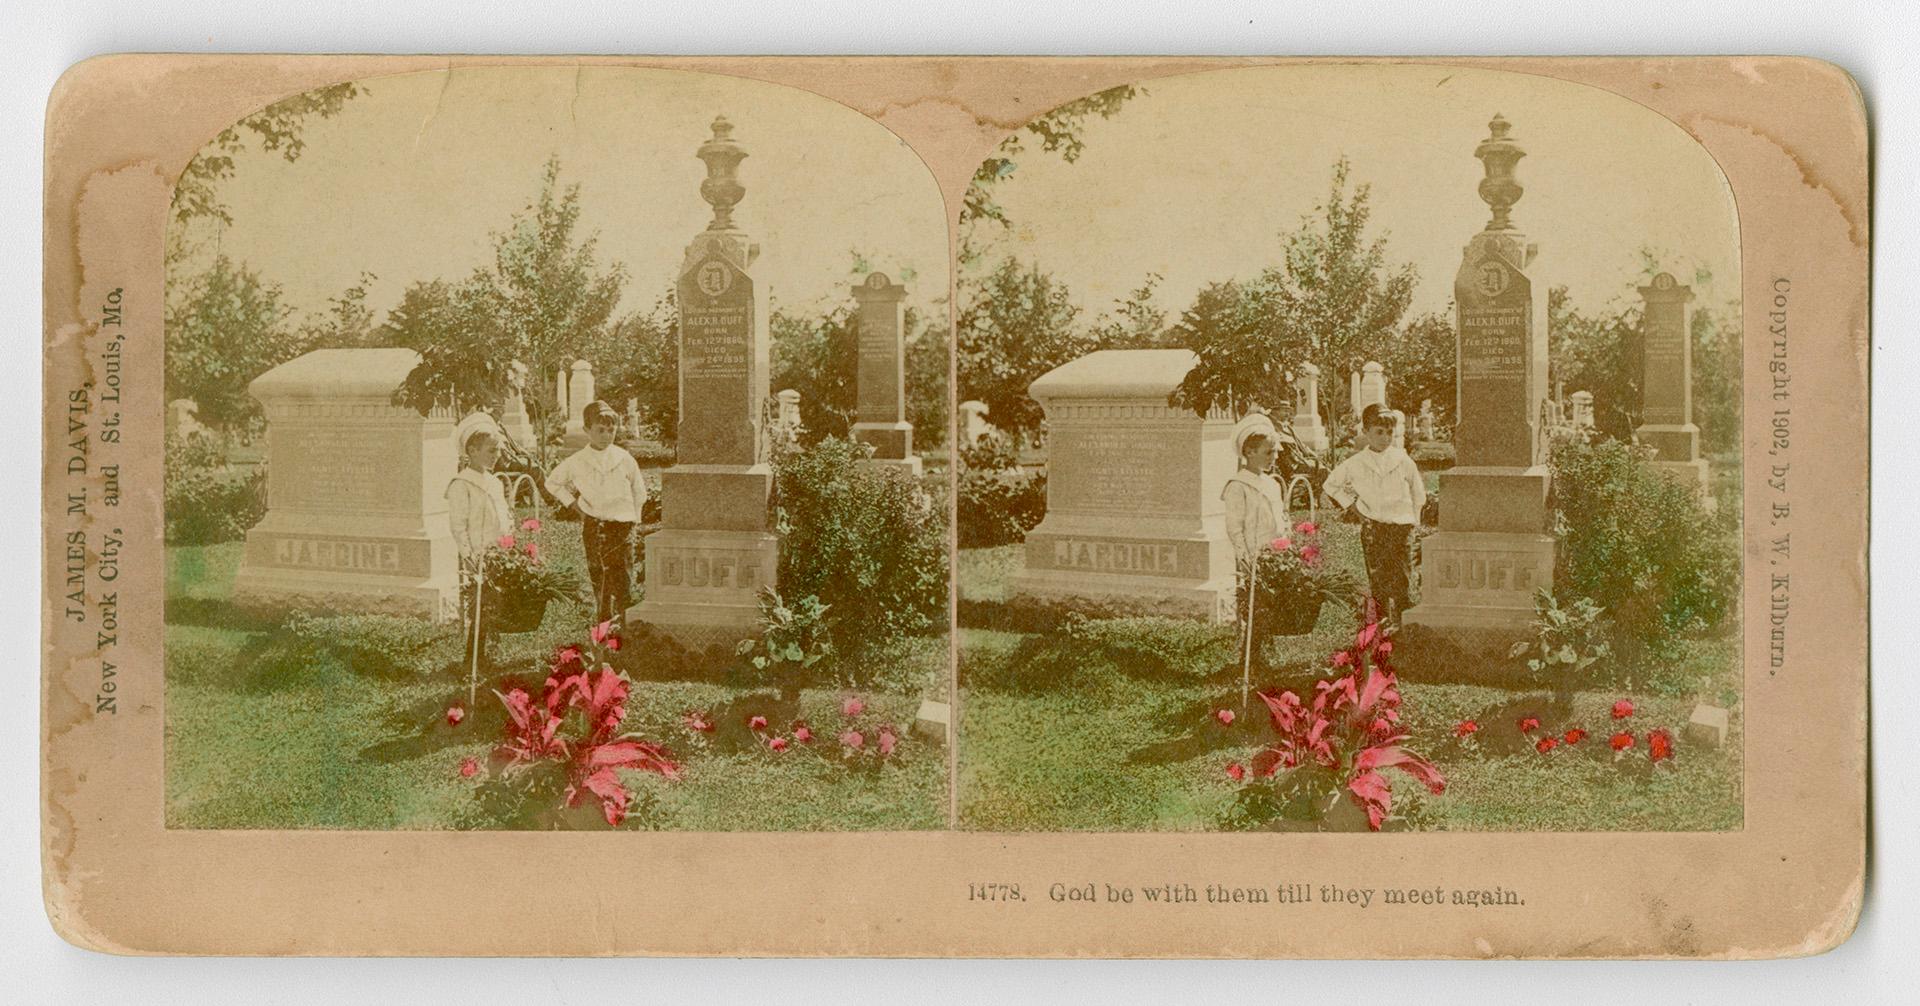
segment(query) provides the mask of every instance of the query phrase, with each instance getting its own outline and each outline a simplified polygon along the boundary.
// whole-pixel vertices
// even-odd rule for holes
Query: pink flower
[[[1583,729],[1577,727],[1568,730],[1564,735],[1563,739],[1565,743],[1569,745],[1576,744],[1587,736],[1587,732]]]
[[[844,715],[850,718],[860,716],[866,707],[859,697],[850,697],[843,701],[842,710]]]
[[[479,763],[477,759],[472,757],[466,757],[461,763],[459,769],[459,775],[463,778],[471,779],[477,775],[479,770]]]
[[[621,648],[622,644],[621,638],[616,635],[608,635],[602,644],[607,650],[616,652]]]
[[[574,645],[569,645],[557,651],[555,658],[555,665],[561,666],[580,661],[582,656],[578,647]]]
[[[447,707],[446,714],[446,719],[449,726],[457,726],[464,720],[466,712],[462,704],[456,703]]]
[[[839,740],[845,746],[852,749],[859,749],[863,747],[864,743],[864,736],[858,731],[849,730],[840,735]]]
[[[756,715],[749,718],[747,724],[752,731],[758,732],[767,730],[768,722],[765,716],[760,715]]]
[[[1629,699],[1622,699],[1613,704],[1611,714],[1612,718],[1616,720],[1624,719],[1632,716],[1635,710],[1634,704]]]
[[[1243,781],[1245,774],[1245,768],[1238,762],[1233,762],[1228,765],[1225,771],[1229,778],[1237,782]]]
[[[517,541],[513,535],[510,533],[501,536],[497,541],[498,546],[504,549],[511,550],[517,547]]]
[[[533,532],[539,531],[541,527],[541,522],[535,518],[527,518],[521,522],[521,528],[526,531]]]
[[[1352,655],[1349,651],[1344,650],[1333,653],[1331,659],[1332,666],[1341,667],[1350,665],[1352,661]]]
[[[1377,654],[1381,657],[1387,657],[1393,652],[1394,646],[1390,640],[1380,642],[1376,650]]]
[[[1559,740],[1551,736],[1547,736],[1538,741],[1536,745],[1536,749],[1539,753],[1546,754],[1560,745]]]
[[[524,547],[523,552],[531,560],[538,561],[538,544],[535,542],[528,542]]]
[[[1215,716],[1218,721],[1224,726],[1230,726],[1234,721],[1236,717],[1232,709],[1221,709],[1216,711]]]
[[[891,725],[882,728],[878,736],[878,746],[882,756],[890,756],[895,749],[898,739],[891,726]]]
[[[1312,545],[1308,545],[1300,550],[1299,555],[1302,562],[1310,566],[1316,564],[1319,560],[1322,551],[1316,546]]]
[[[1292,546],[1292,542],[1289,538],[1281,537],[1273,539],[1270,543],[1271,550],[1277,553],[1283,553],[1290,550]]]
[[[683,716],[682,721],[686,728],[695,732],[710,733],[714,731],[715,727],[706,713],[699,711],[690,711]]]
[[[794,738],[801,743],[811,743],[813,739],[813,735],[809,727],[803,723],[796,723],[794,729]]]
[[[590,637],[593,643],[602,644],[614,634],[613,622],[609,620],[596,624],[590,631]]]
[[[1674,753],[1672,738],[1666,730],[1654,730],[1648,734],[1649,759],[1655,763],[1671,759]]]
[[[776,736],[772,738],[767,742],[770,749],[776,752],[783,752],[788,749],[789,743],[785,738]]]
[[[1635,745],[1635,737],[1631,732],[1623,731],[1613,735],[1609,742],[1611,750],[1618,752],[1631,748]]]
[[[1480,728],[1476,720],[1469,719],[1461,722],[1456,726],[1455,733],[1456,737],[1465,738],[1477,732]]]
[[[1304,534],[1311,534],[1316,533],[1318,529],[1317,524],[1311,521],[1302,521],[1295,525],[1295,531]]]
[[[1520,731],[1524,734],[1529,734],[1540,727],[1540,722],[1538,718],[1530,716],[1521,718],[1517,724]]]

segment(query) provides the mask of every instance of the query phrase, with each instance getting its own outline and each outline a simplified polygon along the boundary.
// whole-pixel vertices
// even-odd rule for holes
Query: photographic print
[[[1112,88],[1053,109],[1003,143],[976,175],[962,219],[957,342],[962,826],[993,830],[1721,830],[1741,827],[1741,260],[1733,194],[1710,154],[1670,121],[1615,94],[1535,76],[1455,67],[1322,66],[1223,70]]]
[[[293,96],[244,117],[209,141],[176,183],[166,237],[166,550],[167,824],[175,828],[407,828],[916,829],[946,825],[947,568],[945,235],[940,196],[921,160],[896,137],[856,112],[793,88],[670,70],[517,68],[452,69],[351,81]]]

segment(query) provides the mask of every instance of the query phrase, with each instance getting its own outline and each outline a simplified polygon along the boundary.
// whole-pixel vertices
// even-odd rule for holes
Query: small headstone
[[[1589,430],[1595,428],[1594,397],[1592,392],[1581,390],[1572,393],[1569,397],[1570,414],[1569,423],[1578,429]]]
[[[1695,706],[1683,731],[1683,738],[1690,742],[1713,748],[1724,747],[1729,730],[1730,716],[1728,709],[1704,703]]]
[[[777,423],[786,441],[790,443],[797,443],[802,430],[801,419],[801,393],[794,389],[784,389],[776,393],[776,399],[778,404]]]
[[[250,608],[410,614],[439,619],[453,617],[457,609],[457,559],[448,522],[445,490],[456,469],[452,417],[440,409],[423,418],[414,408],[395,405],[391,397],[421,358],[409,348],[319,349],[270,370],[249,384],[249,393],[261,402],[267,421],[269,510],[247,536],[234,588],[235,603]]]
[[[948,703],[926,698],[919,706],[913,728],[915,734],[935,743],[943,744],[947,741],[951,725],[951,708]]]
[[[893,282],[883,273],[873,272],[853,289],[860,313],[857,382],[857,420],[850,429],[853,439],[872,446],[874,462],[900,468],[917,477],[921,470],[921,461],[912,451],[912,425],[906,420],[904,303],[907,288]]]
[[[971,400],[960,404],[959,408],[963,418],[963,442],[968,445],[974,445],[992,432],[993,426],[986,418],[990,410],[986,403],[976,400]]]
[[[1696,486],[1704,495],[1709,484],[1708,463],[1699,456],[1699,432],[1692,415],[1692,350],[1688,307],[1694,296],[1690,286],[1678,284],[1672,275],[1664,272],[1655,276],[1649,285],[1638,288],[1643,298],[1643,371],[1641,385],[1641,425],[1634,430],[1638,442],[1654,447],[1657,467]]]
[[[1317,453],[1326,451],[1330,443],[1328,432],[1320,415],[1319,390],[1320,369],[1312,362],[1302,362],[1292,383],[1295,399],[1292,427],[1295,438],[1303,448]]]
[[[595,400],[596,390],[591,364],[583,358],[573,363],[567,391],[567,417],[562,442],[568,449],[577,449],[586,445],[588,438],[584,428],[583,412],[586,406]]]
[[[524,401],[525,386],[530,372],[523,362],[515,360],[509,363],[507,370],[507,388],[502,407],[501,426],[514,443],[525,449],[533,449],[536,440]]]
[[[1188,350],[1100,350],[1049,371],[1029,387],[1047,418],[1047,513],[1026,538],[1023,569],[1013,576],[1013,595],[1042,603],[1231,621],[1234,603],[1235,569],[1225,531],[1222,488],[1236,468],[1231,441],[1232,418],[1218,410],[1203,419],[1189,409],[1170,406],[1167,399],[1198,359]]]
[[[1424,399],[1417,420],[1417,426],[1418,436],[1421,441],[1433,441],[1436,435],[1436,417],[1430,399]]]

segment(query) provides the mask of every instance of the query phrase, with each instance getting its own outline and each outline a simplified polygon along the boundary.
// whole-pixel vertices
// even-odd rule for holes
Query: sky
[[[1495,112],[1505,115],[1526,155],[1516,170],[1525,190],[1512,219],[1540,250],[1534,274],[1549,285],[1566,284],[1575,306],[1592,309],[1623,302],[1640,276],[1638,249],[1647,245],[1669,253],[1669,268],[1686,284],[1699,266],[1713,274],[1712,287],[1695,286],[1699,304],[1738,296],[1738,238],[1733,196],[1708,153],[1672,122],[1622,97],[1595,88],[1517,73],[1448,67],[1351,65],[1233,69],[1152,80],[1110,120],[1094,120],[1085,130],[1086,149],[1075,163],[1030,152],[994,194],[1017,226],[995,238],[981,261],[989,266],[1007,251],[1035,260],[1066,283],[1089,316],[1108,311],[1152,271],[1165,277],[1155,301],[1173,321],[1206,283],[1252,276],[1281,258],[1282,238],[1327,194],[1333,163],[1344,153],[1352,163],[1351,183],[1371,184],[1371,235],[1386,235],[1389,263],[1412,262],[1419,272],[1412,313],[1445,310],[1466,240],[1484,226],[1490,213],[1476,191],[1484,170],[1473,154]]]
[[[376,275],[367,299],[381,319],[413,281],[461,278],[492,259],[491,232],[500,231],[538,194],[544,161],[558,154],[564,181],[581,184],[582,233],[598,231],[600,262],[624,262],[631,277],[619,311],[646,309],[670,287],[688,241],[712,218],[698,191],[706,166],[694,156],[716,114],[726,114],[748,155],[739,172],[748,192],[734,218],[763,249],[754,273],[768,282],[776,307],[809,308],[847,300],[855,248],[910,288],[910,303],[924,309],[946,297],[947,217],[934,179],[915,153],[885,128],[851,109],[802,90],[717,75],[627,68],[522,68],[464,68],[371,78],[336,118],[308,122],[301,159],[289,165],[276,154],[248,153],[220,191],[235,222],[218,237],[219,248],[283,287],[285,302],[301,312],[318,312],[367,271]]]

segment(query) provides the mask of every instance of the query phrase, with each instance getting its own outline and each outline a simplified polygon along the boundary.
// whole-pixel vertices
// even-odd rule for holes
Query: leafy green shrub
[[[1002,431],[991,430],[971,444],[962,446],[958,453],[959,463],[966,468],[997,471],[1019,467],[1019,453],[1018,446],[1014,439]]]
[[[266,468],[262,463],[249,474],[229,466],[218,444],[210,437],[198,436],[185,438],[169,437],[164,454],[164,538],[169,544],[212,544],[244,538],[246,532],[263,517],[267,509]]]
[[[1607,625],[1604,612],[1598,604],[1586,597],[1575,598],[1563,606],[1551,592],[1541,587],[1535,593],[1536,614],[1532,624],[1533,638],[1517,641],[1510,650],[1509,657],[1527,657],[1526,664],[1535,684],[1551,689],[1562,702],[1570,703],[1576,688],[1592,683],[1594,665],[1611,655],[1606,639]]]
[[[864,464],[866,447],[847,440],[829,437],[810,447],[775,454],[779,530],[784,538],[777,577],[787,597],[813,597],[833,610],[828,620],[830,638],[844,665],[857,665],[868,649],[889,638],[925,632],[945,622],[949,566],[944,509],[909,476],[893,468]]]
[[[1552,454],[1555,529],[1559,542],[1554,592],[1561,596],[1586,596],[1603,608],[1614,626],[1613,642],[1624,650],[1658,655],[1671,652],[1679,638],[1719,630],[1732,611],[1740,583],[1738,540],[1732,513],[1708,514],[1693,487],[1653,467],[1642,448],[1603,438],[1590,444],[1572,440],[1555,442]]]
[[[354,672],[380,677],[403,677],[424,676],[456,662],[461,654],[456,626],[437,625],[420,618],[376,614],[320,615],[297,612],[288,616],[283,628],[305,653],[332,656]]]
[[[1028,531],[1039,524],[1046,512],[1046,477],[1044,473],[1028,473],[1021,469],[987,470],[968,467],[961,470],[957,482],[958,543],[962,548],[986,547],[1023,542]]]
[[[789,603],[771,588],[763,588],[760,600],[760,636],[740,641],[736,653],[748,657],[754,668],[770,675],[779,685],[783,700],[796,702],[808,672],[815,664],[833,655],[833,646],[827,635],[827,606],[811,595]]]

